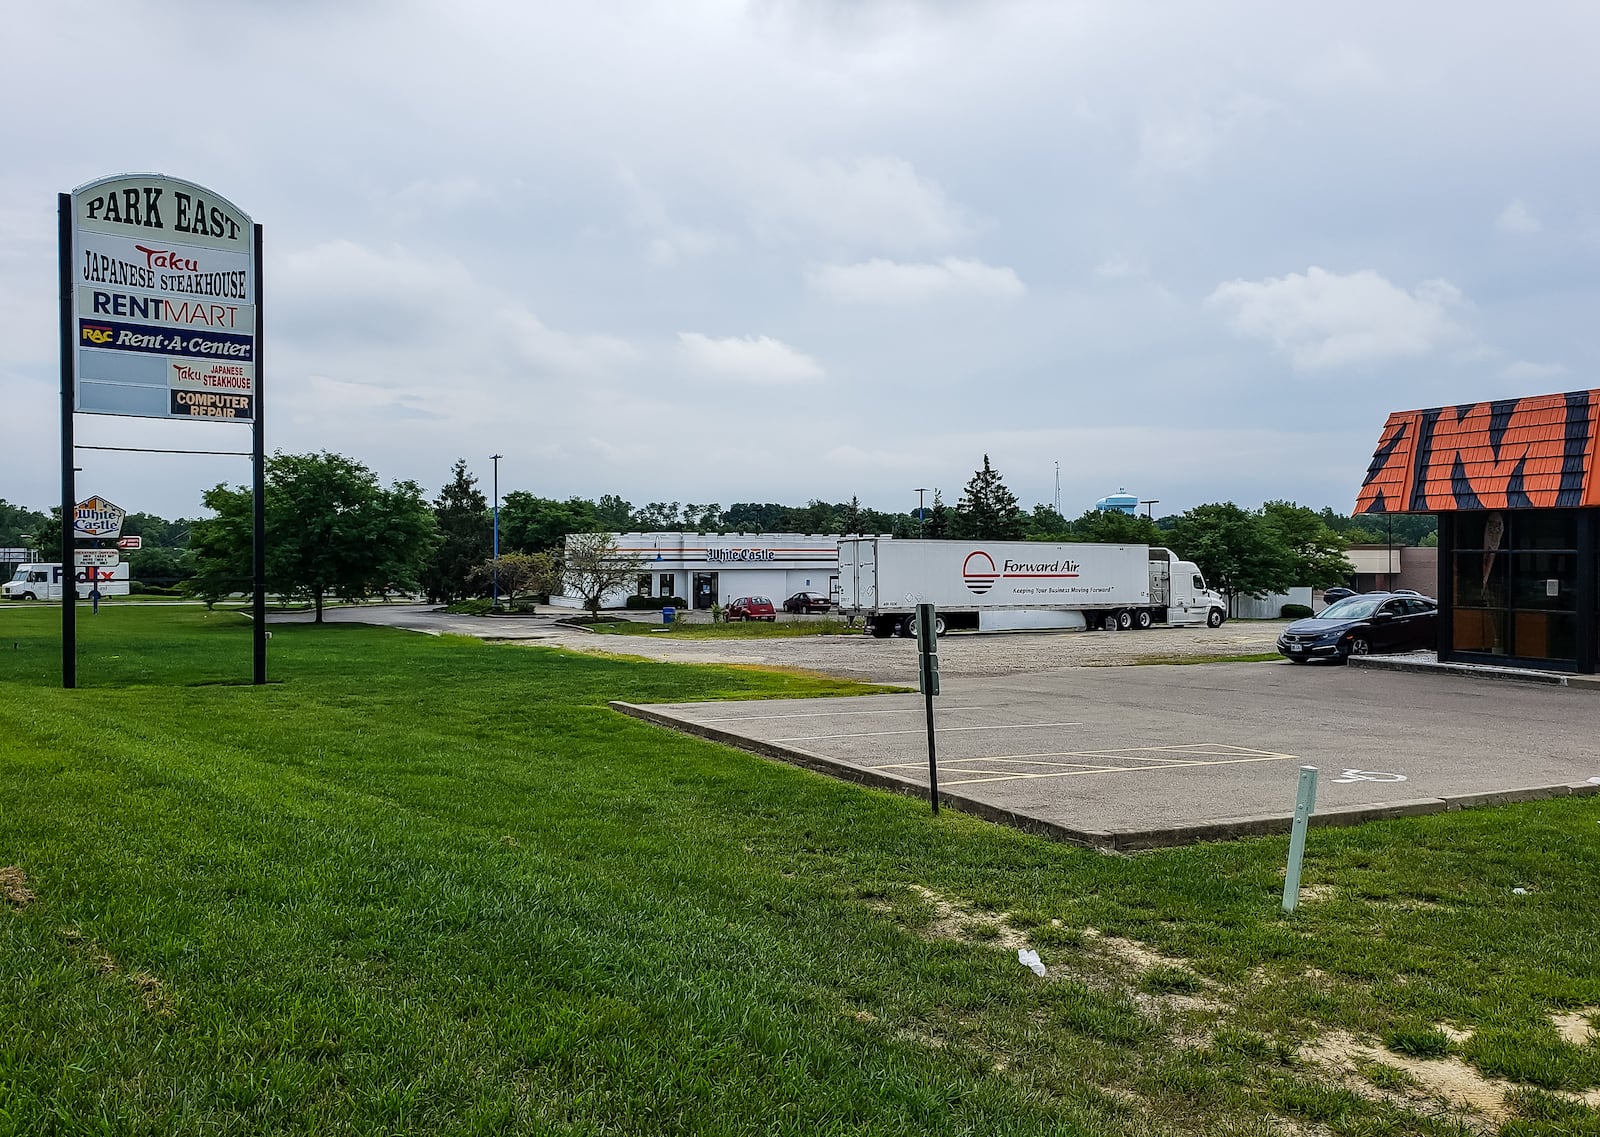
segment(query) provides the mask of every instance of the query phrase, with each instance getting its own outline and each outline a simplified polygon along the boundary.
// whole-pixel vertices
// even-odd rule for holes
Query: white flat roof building
[[[745,596],[766,596],[778,606],[793,593],[804,590],[837,596],[838,534],[653,532],[630,532],[609,534],[623,553],[643,558],[635,586],[604,597],[603,607],[624,607],[628,595],[681,598],[690,609],[706,609]],[[581,599],[569,595],[551,596],[552,605],[581,608]]]

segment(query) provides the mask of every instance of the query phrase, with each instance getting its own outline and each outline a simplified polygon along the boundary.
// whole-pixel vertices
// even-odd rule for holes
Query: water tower
[[[1119,488],[1117,493],[1108,495],[1095,503],[1095,509],[1099,511],[1112,512],[1118,512],[1131,516],[1135,515],[1141,499],[1135,494],[1130,494],[1124,489]]]

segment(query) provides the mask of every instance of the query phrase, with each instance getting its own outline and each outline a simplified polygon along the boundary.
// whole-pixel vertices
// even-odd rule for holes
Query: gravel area
[[[497,641],[518,642],[687,663],[730,663],[810,671],[873,682],[915,685],[915,644],[913,640],[872,638],[864,635],[839,635],[776,639],[684,640],[665,632],[650,636],[601,635],[555,623],[552,617],[501,618],[453,616],[415,605],[368,605],[328,610],[329,621],[381,624],[436,634],[464,634]],[[947,678],[991,677],[1042,672],[1064,668],[1126,665],[1143,661],[1273,652],[1284,621],[1237,621],[1218,628],[1154,628],[1147,631],[957,633],[940,640],[940,673]],[[298,621],[302,616],[275,617]]]

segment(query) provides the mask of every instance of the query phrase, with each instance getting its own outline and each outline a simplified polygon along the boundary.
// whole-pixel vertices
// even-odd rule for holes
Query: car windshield
[[[1317,618],[1322,619],[1341,619],[1345,620],[1364,619],[1372,616],[1386,597],[1353,596],[1338,601],[1322,611]]]

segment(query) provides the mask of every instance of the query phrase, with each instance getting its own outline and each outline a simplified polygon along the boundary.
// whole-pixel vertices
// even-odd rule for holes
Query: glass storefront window
[[[1577,604],[1577,573],[1578,561],[1576,553],[1522,552],[1511,555],[1509,575],[1512,586],[1512,603],[1515,608],[1573,611]]]
[[[1455,519],[1455,547],[1450,556],[1454,608],[1452,650],[1521,659],[1570,662],[1578,659],[1579,511],[1573,510],[1461,512]]]
[[[1456,606],[1482,608],[1503,607],[1506,602],[1506,581],[1508,558],[1504,552],[1487,552],[1470,551],[1456,553],[1453,559],[1454,571],[1454,601]]]
[[[1452,647],[1457,651],[1505,654],[1506,630],[1506,612],[1501,609],[1457,608],[1453,614],[1453,638]]]

